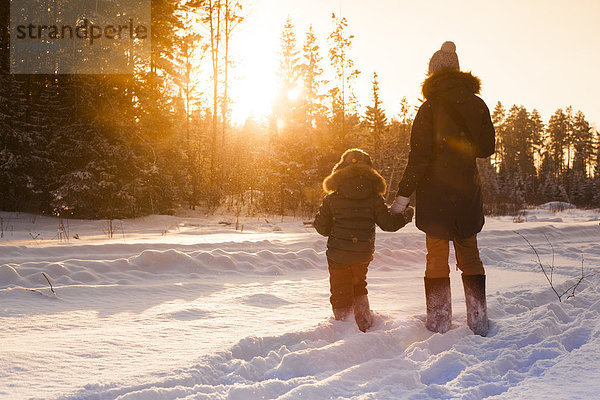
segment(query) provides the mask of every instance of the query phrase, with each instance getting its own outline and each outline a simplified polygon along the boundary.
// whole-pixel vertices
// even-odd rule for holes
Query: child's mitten
[[[407,224],[412,221],[412,219],[414,215],[414,209],[412,206],[408,206],[402,213],[403,216]]]

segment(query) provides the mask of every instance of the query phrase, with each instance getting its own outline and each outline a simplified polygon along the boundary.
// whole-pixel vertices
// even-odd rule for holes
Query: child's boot
[[[486,275],[463,275],[462,277],[465,295],[465,299],[467,312],[467,322],[470,329],[476,334],[482,336],[486,336],[489,328],[489,323],[487,314],[486,295]]]
[[[333,308],[333,312],[335,320],[346,320],[348,316],[352,313],[354,307],[350,306],[349,307],[339,308]]]
[[[450,278],[430,278],[424,277],[427,313],[426,324],[426,328],[432,332],[441,333],[445,333],[450,329],[452,318],[451,291],[450,286]]]
[[[368,297],[367,295],[362,295],[354,297],[354,312],[355,320],[357,324],[359,329],[364,332],[372,326],[373,322],[373,314],[370,308]]]

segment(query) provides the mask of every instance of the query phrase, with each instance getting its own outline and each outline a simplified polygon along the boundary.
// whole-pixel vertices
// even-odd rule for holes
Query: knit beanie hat
[[[454,43],[450,41],[445,41],[442,46],[440,50],[436,51],[431,58],[429,62],[429,75],[439,72],[443,70],[458,70],[460,69],[458,57],[456,53],[456,47]]]

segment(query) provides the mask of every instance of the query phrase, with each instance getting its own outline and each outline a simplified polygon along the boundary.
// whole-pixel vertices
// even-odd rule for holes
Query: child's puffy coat
[[[327,257],[339,264],[352,264],[362,262],[371,261],[373,257],[375,237],[375,224],[385,231],[396,231],[406,224],[403,214],[391,214],[383,199],[386,189],[385,179],[369,165],[359,163],[341,168],[336,168],[325,180],[323,184],[325,190],[329,193],[324,199],[314,221],[315,228],[321,235],[328,236],[327,249]]]

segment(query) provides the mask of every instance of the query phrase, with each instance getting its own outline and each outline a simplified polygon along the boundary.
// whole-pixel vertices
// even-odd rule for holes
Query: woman
[[[439,51],[435,52],[429,63],[429,74],[423,84],[423,94],[426,100],[421,106],[415,118],[411,134],[411,148],[408,164],[400,183],[396,198],[391,208],[392,212],[402,212],[409,202],[409,198],[416,189],[416,226],[426,233],[427,261],[424,279],[427,309],[426,327],[431,331],[443,333],[450,329],[452,314],[448,258],[449,252],[449,241],[453,241],[458,267],[461,271],[466,300],[468,326],[477,334],[486,336],[489,328],[485,295],[485,271],[479,255],[477,244],[477,236],[484,224],[481,186],[475,159],[488,157],[494,153],[495,134],[488,107],[478,95],[481,81],[470,73],[461,72],[454,42],[445,42]]]

